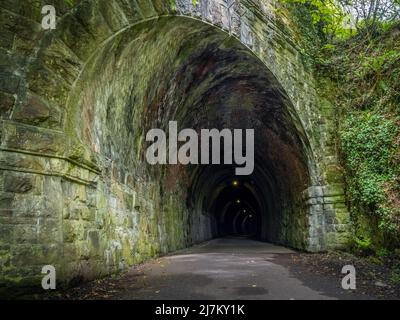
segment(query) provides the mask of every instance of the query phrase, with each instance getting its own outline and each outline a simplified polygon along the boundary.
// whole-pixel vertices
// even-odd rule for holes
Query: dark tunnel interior
[[[209,167],[204,170],[204,180],[210,181],[210,174],[219,176],[218,180],[214,181],[209,193],[204,201],[204,210],[211,215],[214,223],[212,233],[214,237],[220,237],[233,235],[238,236],[244,236],[262,240],[262,215],[266,208],[261,196],[262,192],[257,185],[253,177],[243,176],[236,176],[234,173],[234,168],[213,168]]]
[[[261,217],[262,209],[260,208],[256,198],[247,184],[255,184],[252,180],[246,182],[233,177],[230,182],[228,179],[225,187],[214,201],[210,210],[217,221],[216,236],[237,235],[256,237],[260,234],[260,230],[256,230],[261,224]]]

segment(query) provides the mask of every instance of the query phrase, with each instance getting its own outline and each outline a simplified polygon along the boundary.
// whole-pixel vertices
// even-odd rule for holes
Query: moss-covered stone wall
[[[1,114],[0,177],[0,282],[7,285],[39,283],[43,264],[55,264],[61,280],[90,279],[118,271],[156,255],[172,251],[212,237],[214,220],[203,204],[209,191],[196,168],[179,166],[151,167],[144,162],[145,136],[148,129],[156,127],[166,128],[169,120],[178,120],[181,127],[202,128],[232,126],[240,127],[255,126],[260,133],[256,141],[258,165],[256,182],[263,185],[260,198],[267,216],[264,239],[311,251],[323,250],[344,245],[347,235],[348,214],[344,204],[341,172],[335,149],[334,115],[329,101],[319,96],[312,73],[302,53],[301,36],[286,10],[275,10],[279,4],[271,1],[234,1],[229,9],[224,1],[203,0],[194,5],[192,1],[126,0],[46,1],[55,5],[58,16],[56,31],[45,31],[40,27],[42,1],[2,1],[0,5],[0,110]],[[200,179],[198,190],[192,187]]]

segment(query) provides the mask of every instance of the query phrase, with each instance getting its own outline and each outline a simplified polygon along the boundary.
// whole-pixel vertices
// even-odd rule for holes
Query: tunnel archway
[[[67,131],[74,131],[80,144],[89,146],[101,163],[112,162],[113,177],[123,184],[129,175],[159,186],[159,199],[154,200],[162,216],[178,211],[183,218],[173,218],[173,223],[165,234],[167,250],[231,233],[246,234],[248,230],[256,238],[301,248],[306,246],[308,220],[301,193],[310,183],[308,164],[311,160],[307,140],[293,106],[279,82],[264,64],[245,46],[235,38],[213,26],[185,17],[168,17],[142,23],[118,35],[106,44],[87,65],[79,81],[78,91],[71,94]],[[255,169],[252,175],[244,177],[235,177],[234,166],[214,165],[182,165],[152,166],[146,163],[144,152],[149,145],[144,138],[147,131],[159,127],[168,133],[168,125],[171,120],[177,121],[179,129],[192,128],[198,132],[204,128],[255,129]],[[244,201],[238,208],[225,206],[236,198]],[[177,240],[169,235],[176,234],[177,229],[186,230],[186,235]],[[166,199],[175,198],[173,206]],[[178,205],[177,201],[184,201],[184,205]]]
[[[61,279],[67,281],[76,276],[92,278],[117,271],[150,258],[214,237],[230,234],[239,234],[312,251],[340,246],[346,242],[348,217],[332,133],[332,109],[327,100],[320,98],[301,46],[301,39],[286,9],[276,10],[280,2],[256,3],[234,1],[228,9],[224,0],[200,0],[195,6],[191,0],[167,1],[85,0],[75,4],[64,4],[56,30],[43,32],[38,23],[21,16],[30,12],[28,3],[20,13],[16,7],[5,3],[10,26],[18,25],[10,33],[14,42],[6,59],[11,62],[4,73],[10,80],[6,89],[17,100],[2,120],[1,163],[3,180],[1,210],[14,213],[11,218],[7,217],[6,233],[15,234],[17,241],[6,239],[11,249],[5,256],[15,262],[4,276],[8,282],[15,274],[34,278],[42,261],[56,266]],[[255,128],[255,170],[251,176],[237,178],[233,166],[151,166],[145,162],[145,133],[152,128],[166,129],[169,120],[176,120],[181,128]],[[243,201],[238,209],[232,201],[238,197]],[[24,229],[20,229],[20,214],[24,215]],[[27,23],[18,26],[19,17]],[[239,186],[231,188],[236,179]]]

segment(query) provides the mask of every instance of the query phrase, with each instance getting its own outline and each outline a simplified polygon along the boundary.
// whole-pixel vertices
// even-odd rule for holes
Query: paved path
[[[364,299],[368,297],[344,290],[340,286],[341,278],[337,276],[329,278],[321,275],[313,275],[303,266],[298,266],[294,263],[292,257],[297,253],[286,248],[252,240],[236,238],[224,238],[210,241],[176,253],[172,255],[153,260],[131,270],[115,285],[116,290],[107,298],[122,299],[285,299]]]

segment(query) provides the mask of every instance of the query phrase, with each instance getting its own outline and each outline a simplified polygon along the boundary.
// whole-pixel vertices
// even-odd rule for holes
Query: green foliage
[[[400,83],[398,80],[400,76],[400,34],[395,28],[370,41],[366,39],[354,39],[346,43],[338,44],[336,50],[329,54],[333,68],[331,73],[337,77],[336,81],[339,81],[341,90],[340,99],[345,108],[351,110],[374,110],[382,114],[400,114]]]
[[[68,6],[73,7],[76,3],[78,1],[72,0],[64,0],[64,1]]]
[[[375,215],[371,221],[377,221],[377,227],[387,235],[397,236],[400,231],[400,223],[397,221],[395,212],[397,208],[393,208],[387,203],[388,191],[390,189],[385,186],[396,185],[396,180],[400,172],[397,162],[397,153],[399,149],[399,145],[397,139],[400,133],[399,128],[395,120],[386,118],[381,115],[366,111],[362,112],[349,114],[346,118],[342,129],[340,135],[346,168],[349,173],[347,177],[348,192],[353,210]]]
[[[326,59],[330,63],[329,75],[338,84],[336,97],[337,101],[340,132],[339,136],[342,158],[342,163],[346,171],[346,177],[347,196],[351,211],[351,215],[355,233],[359,237],[371,237],[373,250],[378,254],[380,249],[387,247],[391,248],[400,246],[400,81],[400,35],[398,27],[394,27],[382,34],[372,38],[364,37],[356,37],[341,43],[337,43],[335,48],[324,51]]]
[[[396,267],[398,268],[393,269],[391,273],[390,279],[392,283],[397,284],[399,284],[400,282],[400,267]]]
[[[371,0],[283,0],[283,2],[298,8],[303,7],[307,9],[307,13],[311,19],[311,23],[319,29],[323,38],[324,42],[330,43],[335,41],[348,39],[358,35],[370,37],[386,31],[400,22],[400,0],[394,0],[379,1]]]
[[[392,120],[386,119],[382,116],[368,112],[362,112],[358,114],[350,114],[347,118],[344,126],[345,130],[341,132],[342,144],[347,156],[348,163],[351,169],[361,174],[363,180],[367,178],[364,173],[371,171],[385,178],[393,174],[393,152],[395,148],[394,142],[395,138],[398,133],[398,127]],[[376,182],[382,179],[374,179]]]
[[[344,22],[347,16],[348,16],[337,3],[335,0],[284,0],[285,4],[286,3],[301,5],[307,7],[309,13],[311,18],[312,23],[320,29],[322,33],[329,38],[331,38],[334,36],[340,38],[345,38],[350,35],[350,31],[344,27]]]
[[[388,25],[394,23],[400,19],[400,4],[398,0],[387,0],[383,1],[369,0],[336,0],[341,4],[342,8],[351,14],[353,22],[358,30],[364,35],[373,34],[385,24]]]
[[[371,239],[367,237],[359,237],[355,236],[354,239],[355,251],[359,253],[367,253],[371,251]]]
[[[388,249],[384,248],[381,248],[377,250],[376,253],[379,258],[386,258],[390,257],[391,253]]]
[[[372,71],[376,73],[381,72],[379,71],[384,70],[390,68],[394,65],[394,63],[400,60],[400,51],[394,50],[390,50],[386,52],[385,52],[380,55],[379,54],[374,56],[368,57],[367,56],[364,62],[363,61],[363,66],[365,74],[368,74],[368,72]]]
[[[353,243],[356,251],[381,253],[382,248],[400,246],[400,80],[400,25],[397,18],[388,19],[391,9],[382,7],[386,3],[367,1],[306,0],[284,0],[296,21],[304,40],[305,53],[311,58],[313,68],[320,79],[321,87],[326,83],[336,83],[337,93],[330,89],[328,94],[337,103],[338,137],[346,181],[347,197],[355,233]],[[364,17],[360,5],[375,9]]]

